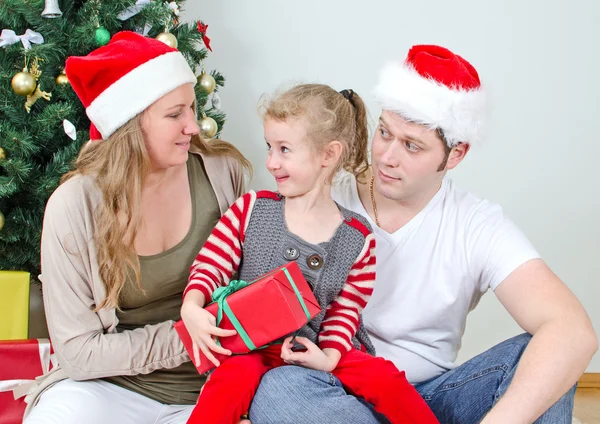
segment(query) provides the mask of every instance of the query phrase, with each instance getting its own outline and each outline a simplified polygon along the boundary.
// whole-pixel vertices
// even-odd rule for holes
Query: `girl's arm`
[[[204,296],[205,302],[209,302],[215,289],[230,282],[233,274],[238,270],[242,255],[242,247],[249,218],[256,199],[256,192],[250,191],[238,199],[221,218],[213,230],[191,266],[188,284],[183,294],[184,298],[191,290],[199,290]]]
[[[351,269],[346,282],[338,296],[328,307],[318,337],[319,346],[326,352],[330,349],[337,351],[341,356],[353,348],[352,339],[357,332],[360,321],[360,315],[372,294],[375,281],[375,265],[376,261],[375,250],[375,237],[372,232],[368,232],[361,252]]]

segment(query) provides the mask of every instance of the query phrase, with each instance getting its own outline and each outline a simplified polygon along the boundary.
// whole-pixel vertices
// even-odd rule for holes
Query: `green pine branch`
[[[97,48],[95,34],[99,24],[112,34],[122,30],[141,32],[146,31],[149,37],[154,37],[167,29],[177,37],[179,49],[193,69],[199,72],[208,53],[202,42],[202,36],[197,29],[197,22],[173,24],[173,14],[162,0],[154,0],[138,14],[124,21],[117,18],[120,12],[135,4],[135,0],[59,1],[63,16],[52,20],[41,16],[44,0],[1,0],[0,13],[0,29],[11,29],[21,36],[28,28],[44,36],[44,44],[32,44],[31,50],[25,50],[20,42],[0,49],[0,146],[6,153],[6,159],[0,159],[0,211],[5,215],[5,225],[0,231],[0,269],[19,269],[29,271],[34,277],[39,274],[39,249],[43,215],[47,200],[58,185],[62,175],[71,170],[81,146],[88,140],[90,123],[80,102],[70,85],[63,86],[56,84],[56,77],[63,72],[67,57],[85,55]],[[26,58],[30,65],[36,57],[39,61],[41,73],[38,83],[40,89],[52,94],[51,100],[38,99],[28,114],[25,108],[26,97],[16,95],[11,88],[12,77],[23,70]],[[196,89],[199,113],[213,118],[218,124],[220,132],[225,122],[225,113],[211,108],[208,94]],[[78,130],[75,142],[64,133],[63,122],[66,118]],[[211,70],[219,90],[226,80],[217,71]],[[181,10],[185,1],[177,1]]]

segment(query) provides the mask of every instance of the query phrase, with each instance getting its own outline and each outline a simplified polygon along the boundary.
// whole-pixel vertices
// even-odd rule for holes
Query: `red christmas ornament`
[[[210,46],[210,38],[208,38],[206,34],[208,26],[204,24],[200,21],[199,20],[197,24],[198,28],[198,32],[202,33],[202,34],[203,41],[208,50],[209,49],[212,53],[212,50]]]

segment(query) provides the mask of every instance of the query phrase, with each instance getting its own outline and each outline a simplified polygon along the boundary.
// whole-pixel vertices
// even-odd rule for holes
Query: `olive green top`
[[[116,311],[119,321],[117,331],[129,330],[170,320],[179,320],[182,301],[182,294],[187,284],[190,266],[220,218],[220,212],[218,202],[204,169],[201,157],[197,155],[190,155],[187,165],[192,199],[192,223],[188,233],[180,243],[162,253],[150,256],[140,256],[141,280],[143,291],[139,290],[133,280],[129,280],[120,297],[121,312]],[[165,404],[195,404],[201,387],[204,383],[204,377],[199,375],[192,362],[187,362],[173,369],[159,369],[150,373],[106,378],[110,382],[138,393]]]

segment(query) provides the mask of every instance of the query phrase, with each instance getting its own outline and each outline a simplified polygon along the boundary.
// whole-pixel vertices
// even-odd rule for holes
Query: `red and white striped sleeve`
[[[256,200],[256,191],[250,191],[239,198],[221,218],[213,230],[191,266],[189,279],[183,294],[184,299],[189,290],[199,290],[204,294],[207,304],[216,288],[229,284],[233,273],[237,271],[241,260],[245,234],[249,219]]]
[[[375,266],[376,262],[375,247],[375,235],[359,223],[367,232],[363,248],[357,259],[352,266],[346,282],[338,296],[327,308],[318,338],[320,348],[335,348],[343,355],[353,348],[352,340],[358,329],[360,315],[372,295],[375,279]]]

